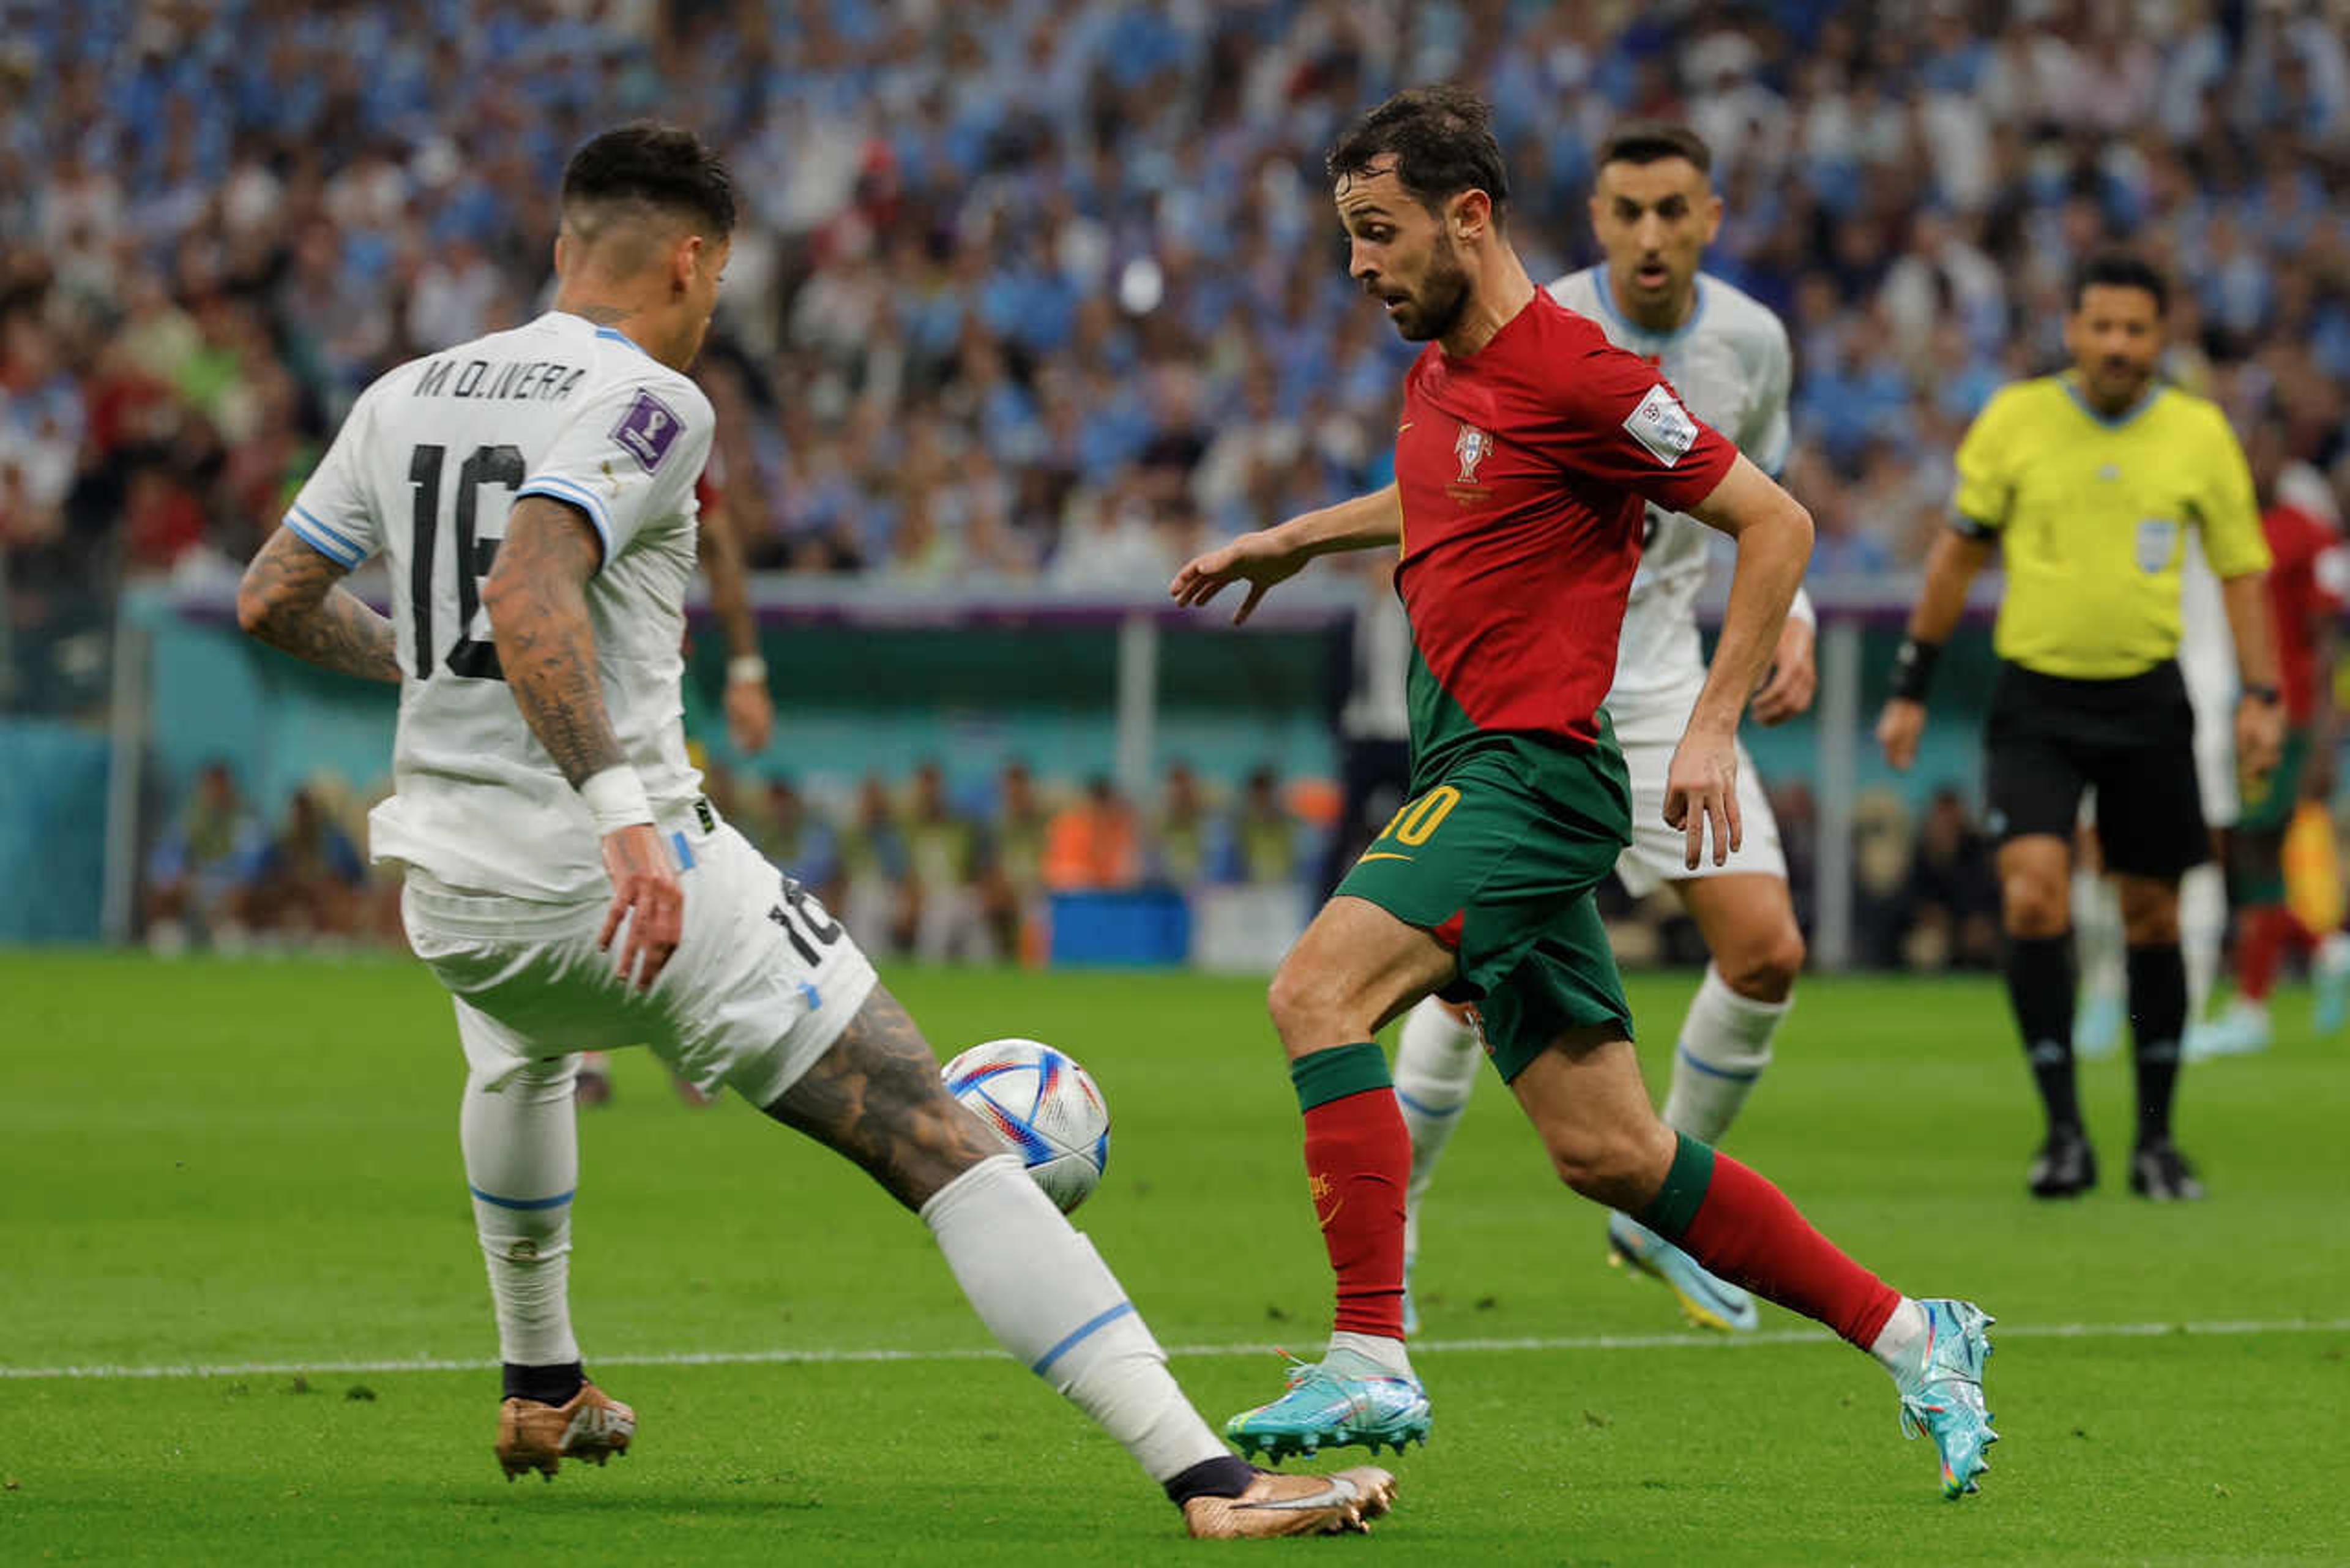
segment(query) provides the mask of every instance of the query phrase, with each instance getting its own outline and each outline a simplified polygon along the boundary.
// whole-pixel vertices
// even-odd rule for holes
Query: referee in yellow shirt
[[[1935,657],[1960,620],[1971,580],[2000,550],[2007,580],[1993,634],[2001,666],[1986,721],[1986,790],[2002,885],[2008,992],[2049,1122],[2028,1179],[2034,1197],[2072,1197],[2095,1185],[2096,1166],[2077,1105],[2071,1040],[2075,981],[2068,927],[2071,846],[2085,791],[2095,789],[2097,835],[2121,893],[2138,1100],[2131,1190],[2158,1200],[2199,1198],[2203,1189],[2170,1137],[2170,1116],[2187,1005],[2178,915],[2180,875],[2210,857],[2193,751],[2193,716],[2174,657],[2181,632],[2180,567],[2186,529],[2195,528],[2222,587],[2243,686],[2234,722],[2238,765],[2248,777],[2265,774],[2279,754],[2282,720],[2262,581],[2269,561],[2246,460],[2219,408],[2157,380],[2168,296],[2164,277],[2141,258],[2111,253],[2091,259],[2076,275],[2064,330],[2070,371],[2006,386],[1983,409],[1958,448],[1954,526],[1935,543],[1877,735],[1891,765],[1907,769],[1917,754]]]

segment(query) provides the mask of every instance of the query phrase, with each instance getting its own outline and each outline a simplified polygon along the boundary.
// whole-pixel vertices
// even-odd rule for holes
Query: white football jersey
[[[480,596],[513,502],[542,494],[577,507],[602,538],[604,561],[587,587],[601,689],[616,734],[663,821],[690,809],[701,784],[685,753],[681,700],[685,593],[696,564],[694,482],[707,457],[715,421],[701,390],[619,332],[562,311],[398,367],[367,389],[284,522],[304,541],[343,567],[386,556],[401,676],[392,794],[370,816],[372,857],[403,862],[447,886],[530,899],[570,900],[597,896],[608,886],[593,815],[529,729],[501,670]]]
[[[1609,291],[1605,264],[1559,278],[1548,286],[1556,301],[1598,323],[1611,342],[1658,365],[1694,414],[1731,440],[1750,460],[1767,472],[1776,473],[1789,457],[1791,356],[1784,326],[1768,307],[1723,280],[1700,272],[1692,312],[1680,328],[1669,334],[1654,334],[1622,317]],[[1648,508],[1644,541],[1622,630],[1609,706],[1679,691],[1703,679],[1704,663],[1694,608],[1706,579],[1716,532],[1692,518],[1650,504]]]

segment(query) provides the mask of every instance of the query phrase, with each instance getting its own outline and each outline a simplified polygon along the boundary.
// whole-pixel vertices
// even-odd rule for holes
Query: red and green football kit
[[[1626,600],[1639,556],[1645,502],[1686,512],[1715,490],[1737,455],[1732,443],[1692,417],[1653,364],[1612,346],[1598,327],[1540,293],[1477,353],[1455,357],[1430,344],[1408,373],[1396,453],[1404,535],[1396,582],[1411,626],[1412,796],[1338,888],[1432,932],[1459,955],[1460,980],[1448,997],[1478,1002],[1489,1048],[1508,1078],[1570,1026],[1631,1023],[1593,896],[1629,838],[1629,785],[1602,705],[1611,685]]]
[[[1685,513],[1712,493],[1737,458],[1731,442],[1693,418],[1653,365],[1611,345],[1597,326],[1540,293],[1476,354],[1454,357],[1431,344],[1408,374],[1396,455],[1404,536],[1397,582],[1411,627],[1412,795],[1337,888],[1430,933],[1456,953],[1458,979],[1446,996],[1477,1002],[1486,1045],[1504,1079],[1514,1079],[1571,1028],[1607,1025],[1630,1037],[1632,1022],[1593,894],[1630,839],[1629,781],[1604,711],[1648,502]],[[1336,1284],[1336,1328],[1373,1336],[1400,1335],[1404,1189],[1411,1147],[1378,1047],[1367,1043],[1307,1053],[1290,1067],[1305,1121],[1306,1170]],[[1809,1226],[1779,1189],[1738,1162],[1683,1136],[1660,1192],[1637,1217],[1715,1272],[1868,1346],[1901,1298]]]

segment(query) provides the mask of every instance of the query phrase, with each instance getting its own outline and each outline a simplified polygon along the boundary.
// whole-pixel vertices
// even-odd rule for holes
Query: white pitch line
[[[500,1364],[492,1359],[418,1357],[404,1359],[156,1365],[0,1366],[0,1380],[72,1379],[96,1380],[494,1371]],[[1721,1350],[1828,1342],[1829,1336],[1820,1330],[1795,1329],[1734,1335],[1679,1334],[1431,1340],[1414,1344],[1415,1355],[1486,1352]],[[995,1348],[941,1347],[930,1349],[818,1348],[623,1354],[591,1357],[598,1366],[698,1366],[804,1364],[936,1363],[1001,1359],[1006,1353]],[[2181,1322],[2011,1324],[1999,1327],[1996,1339],[2064,1339],[2251,1336],[2350,1332],[2350,1318]],[[1171,1356],[1211,1358],[1274,1355],[1277,1348],[1269,1343],[1227,1343],[1170,1347]]]

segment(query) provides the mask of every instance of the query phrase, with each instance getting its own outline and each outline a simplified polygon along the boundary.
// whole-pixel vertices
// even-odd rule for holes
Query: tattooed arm
[[[602,695],[585,586],[601,563],[602,544],[584,513],[566,504],[533,493],[515,502],[483,596],[504,675],[532,732],[575,788],[615,771],[638,790]],[[603,859],[615,893],[598,942],[607,948],[626,921],[617,966],[649,991],[676,948],[681,935],[682,894],[658,831],[648,817],[611,827],[602,834]]]
[[[628,761],[611,724],[598,678],[598,662],[585,587],[601,563],[601,543],[584,514],[570,505],[535,493],[517,500],[509,514],[503,541],[483,593],[502,669],[530,728],[573,785]]]
[[[391,623],[338,584],[346,571],[283,525],[275,532],[249,565],[239,586],[236,608],[240,627],[250,636],[316,664],[370,680],[397,683],[400,679]]]

